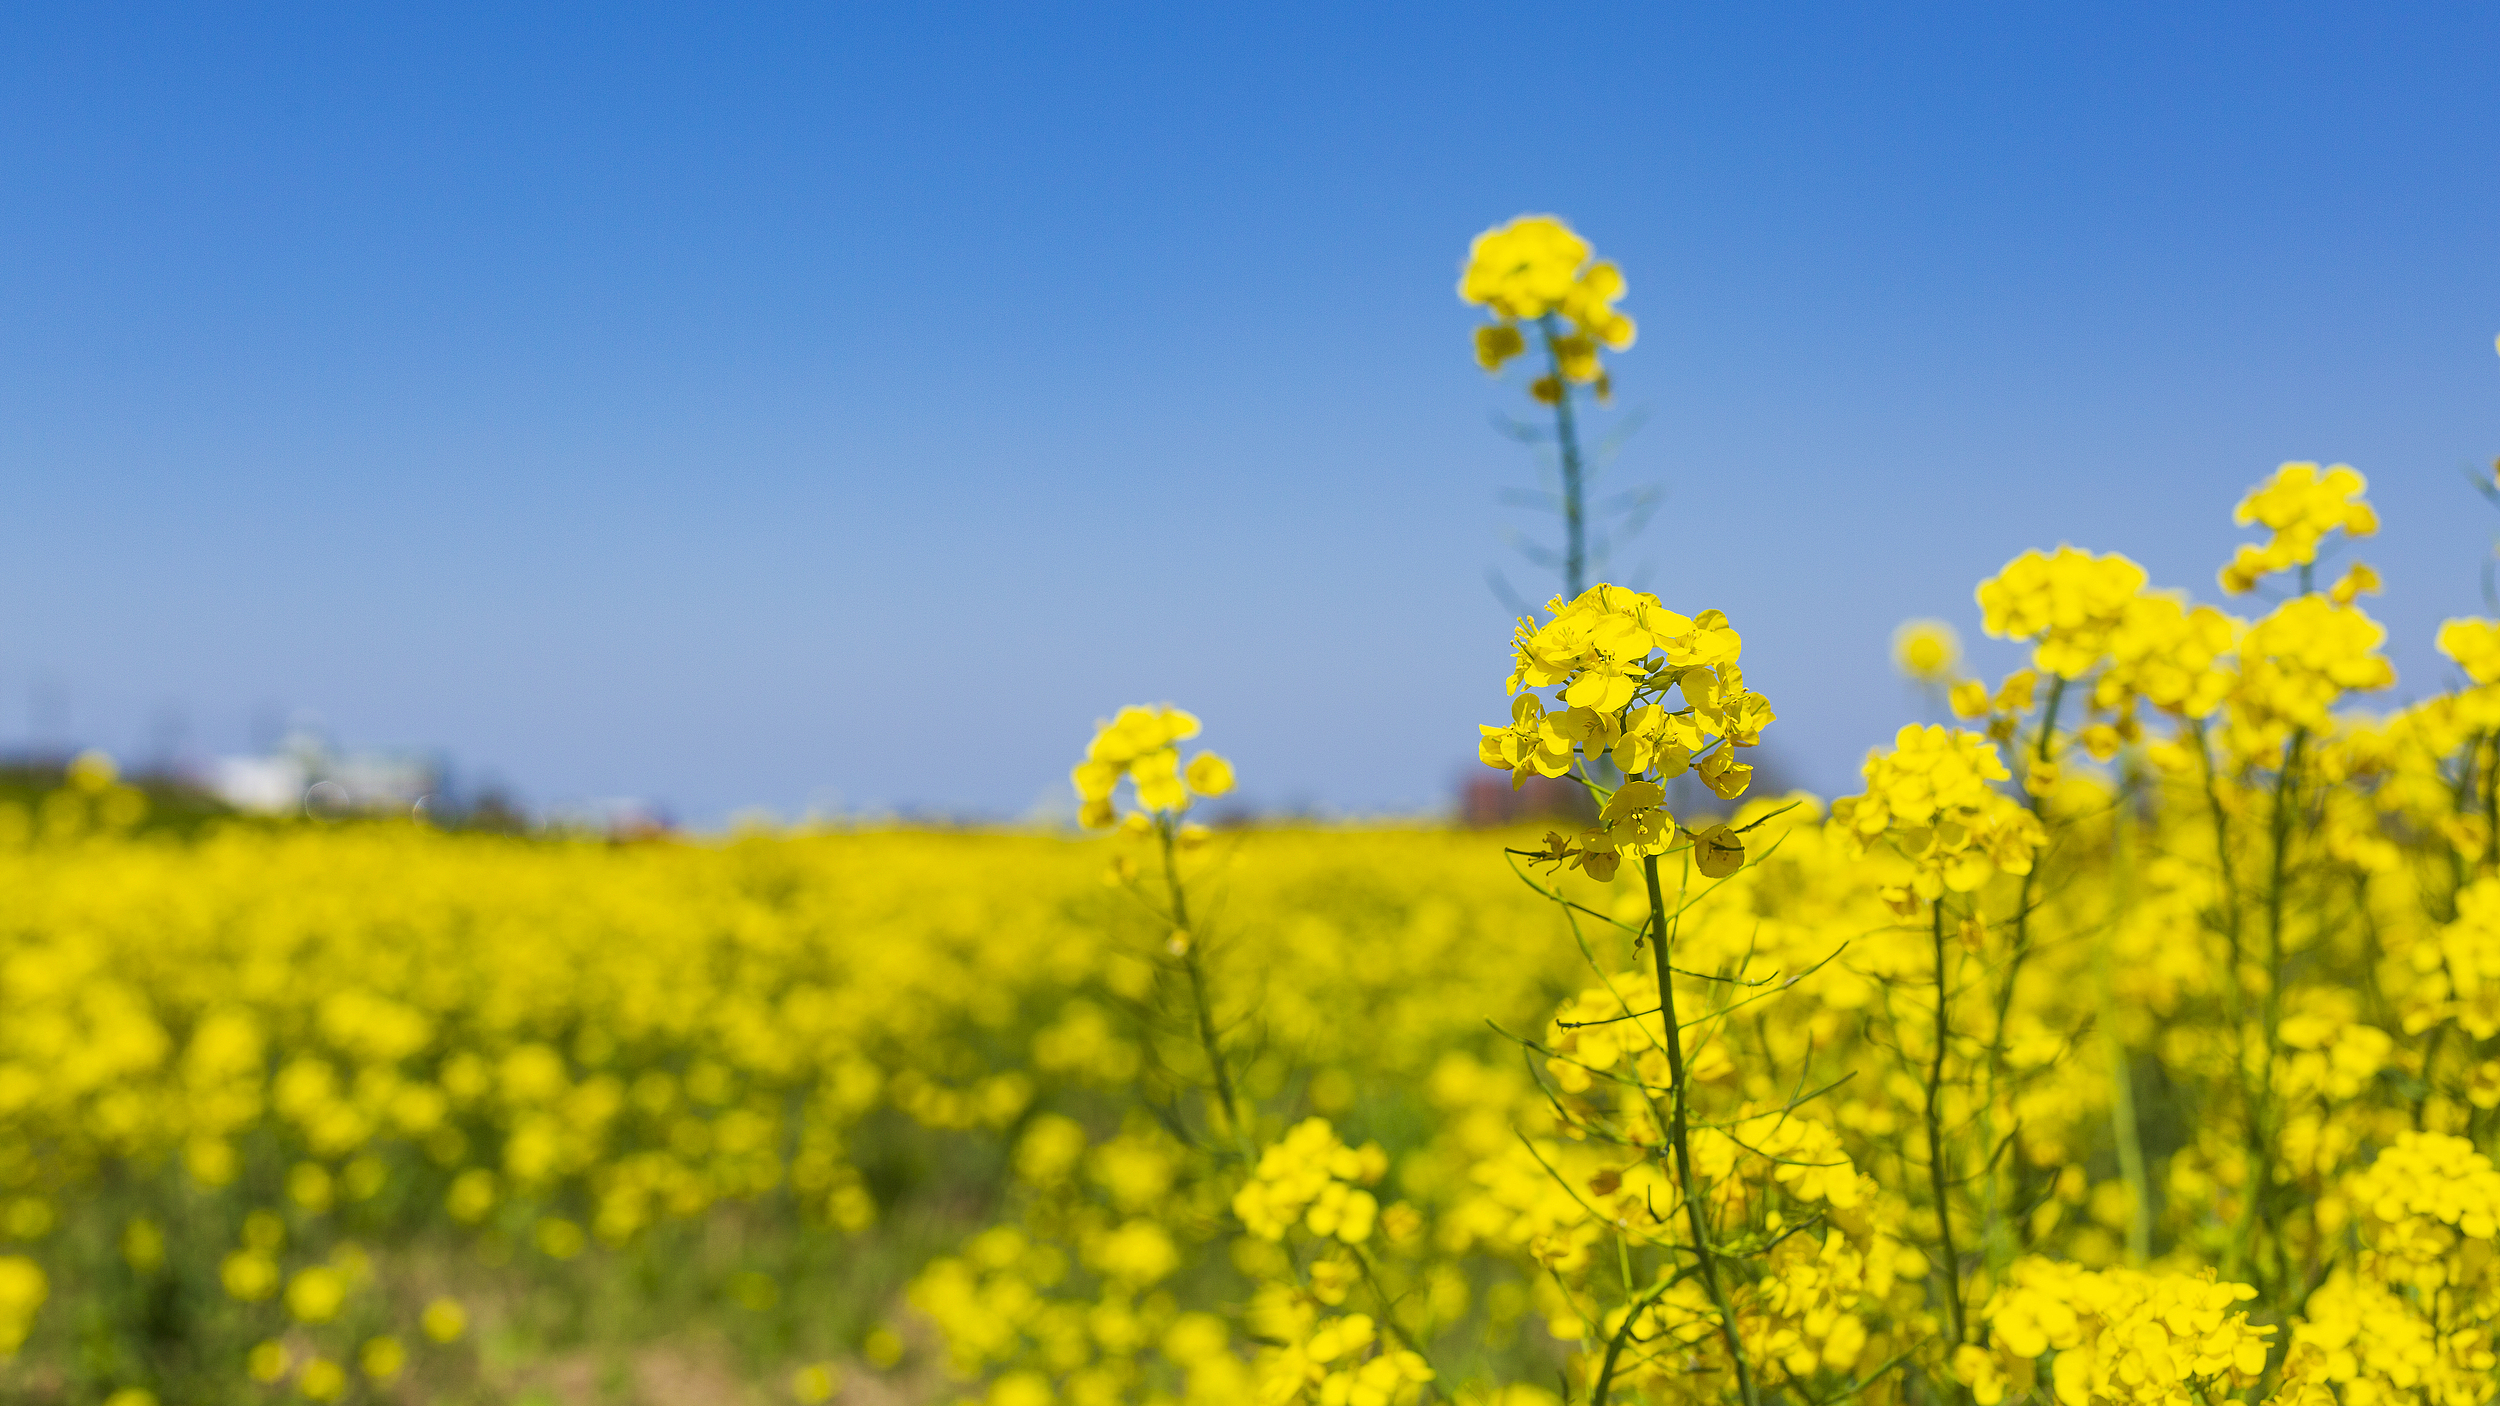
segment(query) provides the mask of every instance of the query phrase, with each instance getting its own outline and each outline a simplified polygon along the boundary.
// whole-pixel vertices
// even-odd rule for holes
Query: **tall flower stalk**
[[[1602,404],[1611,399],[1611,380],[1599,353],[1629,349],[1637,333],[1633,321],[1612,306],[1626,291],[1622,273],[1614,263],[1594,259],[1589,243],[1551,215],[1523,215],[1474,239],[1458,290],[1463,301],[1485,308],[1492,320],[1475,331],[1478,364],[1493,373],[1529,351],[1532,334],[1545,371],[1528,386],[1532,397],[1551,411],[1560,484],[1554,507],[1563,521],[1564,543],[1557,562],[1565,599],[1576,600],[1584,593],[1591,565],[1589,483],[1593,467],[1583,446],[1577,400],[1583,394]],[[1638,499],[1631,510],[1646,511]]]
[[[1193,799],[1225,795],[1235,784],[1231,764],[1213,752],[1200,752],[1183,765],[1177,745],[1200,732],[1199,719],[1167,704],[1156,707],[1129,706],[1099,728],[1071,777],[1081,800],[1080,823],[1095,830],[1117,827],[1152,842],[1159,893],[1147,888],[1134,857],[1124,853],[1115,860],[1111,876],[1144,902],[1165,927],[1161,964],[1166,975],[1176,976],[1186,988],[1186,1010],[1175,1019],[1191,1033],[1205,1066],[1204,1087],[1213,1105],[1213,1142],[1246,1159],[1252,1135],[1225,1047],[1205,961],[1204,934],[1194,929],[1180,855],[1203,844],[1206,830],[1183,819]],[[1130,782],[1136,807],[1122,820],[1113,798],[1122,780]]]
[[[1559,1017],[1545,1051],[1552,1066],[1588,1089],[1581,1026],[1631,1023],[1605,1049],[1636,1039],[1658,1057],[1657,1070],[1625,1081],[1622,1105],[1567,1114],[1579,1136],[1618,1143],[1654,1172],[1660,1197],[1644,1196],[1620,1219],[1621,1301],[1607,1305],[1594,1281],[1586,1320],[1604,1330],[1583,1357],[1589,1406],[1606,1406],[1628,1353],[1651,1377],[1668,1344],[1714,1335],[1743,1406],[1761,1406],[1763,1381],[1740,1326],[1738,1265],[1780,1242],[1779,1220],[1739,1227],[1715,1221],[1712,1208],[1751,1200],[1746,1191],[1714,1181],[1697,1156],[1688,1028],[1708,1035],[1727,1014],[1725,1007],[1688,1021],[1679,1010],[1672,959],[1684,893],[1670,906],[1660,875],[1661,857],[1674,854],[1713,883],[1735,873],[1746,862],[1742,835],[1724,823],[1688,829],[1666,810],[1664,783],[1692,771],[1716,794],[1731,801],[1747,790],[1752,769],[1736,758],[1774,717],[1767,700],[1745,687],[1739,662],[1741,639],[1721,612],[1680,615],[1649,595],[1601,584],[1556,607],[1549,623],[1520,622],[1514,641],[1511,723],[1481,728],[1480,759],[1523,784],[1532,777],[1573,778],[1598,802],[1599,826],[1514,855],[1551,870],[1574,869],[1593,881],[1614,882],[1629,858],[1637,867],[1647,899],[1647,922],[1623,928],[1649,950],[1654,1005],[1634,1011],[1608,967],[1589,956],[1620,1012],[1582,1021]],[[1572,914],[1598,911],[1565,896],[1558,871],[1551,884],[1527,879]],[[1801,1135],[1784,1121],[1802,1102],[1778,1108],[1764,1141]],[[1696,1284],[1699,1300],[1678,1300],[1675,1289]]]

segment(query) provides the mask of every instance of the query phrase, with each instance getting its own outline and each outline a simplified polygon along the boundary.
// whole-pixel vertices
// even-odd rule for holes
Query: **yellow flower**
[[[2239,642],[2245,623],[2210,607],[2190,608],[2174,594],[2147,592],[2129,600],[2108,639],[2108,667],[2094,685],[2093,705],[2108,712],[2124,711],[2138,698],[2179,716],[2199,719],[2212,713],[2228,695],[2236,677],[2227,659]]]
[[[2365,478],[2346,464],[2323,469],[2313,461],[2283,463],[2271,478],[2250,491],[2234,511],[2234,521],[2243,525],[2256,522],[2273,531],[2266,545],[2243,544],[2219,575],[2225,592],[2246,593],[2265,575],[2315,562],[2322,537],[2340,528],[2350,537],[2372,536],[2379,526],[2375,511],[2362,497],[2367,487]]]
[[[1139,805],[1148,812],[1166,812],[1180,809],[1188,804],[1188,793],[1181,780],[1177,749],[1166,747],[1139,757],[1130,764],[1129,774],[1134,784]]]
[[[1910,889],[1922,898],[1935,899],[1945,890],[1968,891],[1981,886],[1993,872],[2026,873],[2046,837],[2035,815],[1990,785],[2010,777],[1994,746],[1982,735],[1935,726],[1908,725],[1899,730],[1892,752],[1871,752],[1864,768],[1867,792],[1833,802],[1829,826],[1853,852],[1862,854],[1889,833],[1894,847],[1917,867]]]
[[[1218,795],[1231,787],[1231,767],[1213,754],[1203,754],[1191,763],[1191,781],[1185,784],[1176,744],[1199,733],[1199,719],[1167,704],[1156,708],[1124,707],[1114,719],[1100,724],[1083,760],[1071,776],[1081,802],[1079,821],[1088,828],[1108,828],[1118,821],[1111,797],[1122,776],[1132,780],[1138,804],[1147,812],[1169,814],[1186,808],[1192,788],[1204,795]],[[1217,790],[1195,785],[1199,778]]]
[[[298,1205],[316,1213],[329,1209],[334,1197],[332,1179],[326,1169],[316,1163],[300,1162],[290,1169],[287,1182],[288,1197]]]
[[[2252,754],[2277,744],[2293,728],[2320,733],[2331,727],[2330,710],[2346,692],[2391,688],[2397,679],[2391,664],[2376,651],[2386,638],[2384,629],[2355,606],[2340,606],[2321,594],[2290,598],[2247,630],[2240,643],[2240,675],[2231,697],[2234,727],[2242,750]]]
[[[29,1258],[17,1255],[0,1256],[0,1360],[14,1355],[24,1341],[35,1315],[49,1296],[49,1281],[42,1268]]]
[[[1516,325],[1498,324],[1476,328],[1475,337],[1476,352],[1480,364],[1486,371],[1498,371],[1500,367],[1523,352],[1525,348],[1524,338]]]
[[[1534,695],[1522,693],[1512,700],[1512,723],[1507,727],[1480,725],[1479,758],[1484,764],[1512,771],[1514,790],[1534,774],[1557,778],[1568,773],[1573,755],[1572,740],[1561,731],[1561,718],[1547,715],[1542,701]]]
[[[112,757],[102,749],[90,749],[80,752],[66,767],[66,779],[73,788],[90,793],[101,792],[112,786],[119,779],[119,769]]]
[[[2375,570],[2365,563],[2353,562],[2329,590],[2330,597],[2337,605],[2351,605],[2361,594],[2378,594],[2382,589],[2382,582]]]
[[[586,1247],[586,1237],[580,1225],[568,1219],[551,1217],[541,1219],[535,1228],[534,1239],[540,1251],[553,1259],[568,1260],[579,1256]]]
[[[1753,767],[1733,761],[1733,752],[1722,746],[1704,756],[1694,768],[1711,791],[1722,799],[1732,800],[1743,794],[1750,784]]]
[[[1376,1144],[1353,1150],[1339,1141],[1327,1119],[1313,1117],[1293,1127],[1284,1138],[1264,1148],[1249,1180],[1232,1199],[1234,1212],[1255,1237],[1279,1241],[1298,1220],[1315,1233],[1351,1244],[1368,1240],[1379,1212],[1375,1197],[1355,1183],[1376,1182],[1387,1169],[1386,1157]]]
[[[807,1406],[813,1406],[831,1400],[839,1388],[841,1376],[833,1363],[814,1363],[795,1369],[790,1380],[790,1388],[793,1398]]]
[[[254,1250],[242,1250],[227,1255],[221,1263],[220,1276],[222,1285],[230,1296],[246,1302],[256,1302],[268,1298],[276,1292],[282,1275],[279,1265],[266,1255]]]
[[[246,1360],[247,1374],[255,1381],[265,1384],[273,1383],[283,1378],[291,1364],[291,1354],[282,1342],[272,1339],[262,1341],[249,1350]]]
[[[124,1258],[134,1271],[143,1274],[152,1273],[163,1264],[165,1256],[165,1236],[161,1227],[152,1219],[135,1217],[126,1223],[121,1243]]]
[[[288,1283],[285,1298],[289,1312],[300,1321],[312,1324],[326,1323],[336,1316],[344,1302],[348,1288],[345,1278],[337,1269],[327,1266],[314,1266],[298,1272]]]
[[[2015,558],[1995,577],[1982,583],[1976,590],[1987,634],[2019,640],[2039,638],[2033,658],[2036,669],[2076,679],[2091,671],[2107,649],[2109,637],[2148,578],[2141,567],[2117,553],[2099,556],[2063,545],[2053,555],[2031,550]]]
[[[445,1202],[447,1211],[456,1221],[473,1222],[481,1220],[492,1210],[497,1196],[495,1179],[492,1173],[482,1168],[470,1168],[456,1175],[446,1193]]]
[[[420,1326],[428,1337],[439,1343],[450,1343],[460,1338],[467,1329],[467,1316],[465,1310],[457,1300],[446,1297],[439,1297],[428,1303],[421,1316]]]
[[[1228,793],[1234,787],[1234,774],[1230,763],[1215,753],[1199,753],[1187,766],[1184,777],[1189,789],[1204,797],[1217,797]]]
[[[1895,665],[1904,675],[1922,682],[1943,681],[1960,661],[1959,635],[1948,622],[1931,619],[1912,619],[1895,629],[1892,642]]]
[[[2251,1325],[2235,1306],[2257,1296],[2251,1286],[2219,1282],[2212,1275],[2148,1274],[2120,1269],[2096,1271],[2039,1257],[2018,1259],[1978,1313],[1994,1350],[1984,1361],[1969,1345],[1954,1354],[1954,1374],[1974,1389],[1974,1398],[2003,1397],[2009,1381],[2029,1375],[2031,1361],[2054,1351],[2055,1397],[2067,1406],[2107,1402],[2141,1406],[2220,1397],[2255,1383],[2266,1367],[2271,1326]]]
[[[1734,873],[1744,865],[1745,853],[1741,838],[1726,824],[1718,824],[1695,836],[1693,841],[1695,866],[1705,877],[1722,878]]]
[[[2500,682],[2500,622],[2471,618],[2452,618],[2442,623],[2436,639],[2437,649],[2459,665],[2475,684],[2484,685]]]
[[[1180,1252],[1167,1231],[1152,1219],[1132,1219],[1095,1239],[1086,1248],[1086,1262],[1115,1281],[1135,1289],[1148,1287],[1171,1275],[1180,1265]]]
[[[1620,351],[1632,345],[1637,331],[1632,320],[1612,306],[1627,290],[1621,270],[1609,262],[1591,261],[1589,245],[1553,216],[1524,216],[1482,234],[1473,241],[1458,291],[1463,301],[1485,307],[1498,322],[1475,330],[1475,353],[1481,367],[1494,372],[1527,349],[1519,323],[1544,321],[1555,373],[1537,379],[1530,391],[1540,402],[1559,403],[1566,383],[1595,384],[1601,399],[1609,390],[1599,348]]]
[[[316,1357],[306,1363],[297,1380],[297,1389],[305,1398],[319,1402],[336,1400],[345,1393],[348,1381],[344,1368],[338,1363],[325,1357]]]
[[[1588,244],[1554,216],[1524,214],[1505,225],[1484,232],[1473,240],[1458,292],[1464,301],[1485,306],[1504,319],[1530,321],[1558,308],[1575,283],[1591,252]]]

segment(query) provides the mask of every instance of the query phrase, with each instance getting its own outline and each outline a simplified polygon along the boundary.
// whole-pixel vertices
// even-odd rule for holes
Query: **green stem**
[[[1396,1304],[1378,1278],[1371,1260],[1358,1245],[1346,1245],[1382,1310],[1380,1322],[1402,1347],[1420,1357],[1427,1357],[1420,1344],[1395,1320]]]
[[[1588,1406],[1606,1406],[1620,1354],[1637,1325],[1641,1315],[1677,1282],[1671,1278],[1661,1282],[1648,1291],[1634,1298],[1629,1304],[1624,1321],[1609,1339],[1599,1375],[1590,1396]]]
[[[2196,742],[2201,766],[2202,782],[2216,848],[2216,861],[2222,887],[2222,921],[2229,951],[2221,985],[2224,1010],[2232,1041],[2232,1078],[2238,1084],[2242,1106],[2254,1130],[2259,1098],[2249,1082],[2246,1042],[2245,993],[2241,972],[2244,951],[2243,916],[2233,860],[2230,828],[2207,730],[2201,721],[2189,721],[2189,729]],[[2226,1248],[2221,1274],[2225,1280],[2240,1280],[2249,1217],[2255,1211],[2254,1187],[2243,1209],[2242,1226],[2234,1229]]]
[[[2500,742],[2500,734],[2494,734],[2492,744],[2493,759],[2486,770],[2483,794],[2486,837],[2484,859],[2485,872],[2500,868],[2500,773]],[[2473,755],[2469,752],[2468,769],[2472,767]]]
[[[1651,945],[1672,1088],[1669,1135],[1701,1279],[1719,1317],[1721,1332],[1731,1358],[1745,1406],[1760,1406],[1760,1400],[1718,1269],[1718,1258],[1703,1211],[1702,1197],[1689,1146],[1687,1088],[1672,984],[1667,913],[1655,855],[1644,855],[1643,864],[1651,910]]]
[[[2040,865],[2037,860],[2020,878],[2012,946],[1994,1000],[1994,1022],[1987,1053],[1987,1098],[1982,1108],[1983,1142],[1992,1148],[1996,1141],[1993,1118],[1998,1103],[1997,1088],[2003,1077],[2006,1046],[2005,1030],[2017,982],[2029,952],[2028,931],[2032,895]],[[1991,1268],[2000,1271],[2014,1258],[2009,1228],[2002,1225],[1995,1170],[1991,1169],[1986,1185],[1986,1247]],[[2054,675],[2032,756],[2033,767],[2050,763],[2056,726],[2069,680],[2062,675]],[[2024,785],[2026,805],[2046,824],[2042,798]]]
[[[1931,903],[1936,995],[1935,1048],[1925,1092],[1924,1116],[1930,1155],[1929,1170],[1936,1215],[1946,1302],[1953,1346],[1957,1347],[1968,1341],[1960,1278],[1961,1268],[1951,1225],[1941,1103],[1949,1035],[1949,992],[1943,906],[1940,900]],[[1964,1394],[1957,1381],[1953,1395],[1958,1402]]]
[[[2431,1029],[2425,1047],[2421,1074],[2422,1094],[2415,1102],[2412,1117],[2412,1126],[2416,1132],[2424,1131],[2428,1105],[2434,1093],[2435,1066],[2448,1025],[2444,1021]]]
[[[2133,898],[2133,806],[2129,802],[2115,815],[2113,844],[2116,872],[2115,913],[2099,951],[2098,972],[2102,1010],[2099,1022],[2108,1062],[2112,1104],[2112,1130],[2122,1176],[2133,1201],[2128,1228],[2128,1249],[2130,1266],[2140,1270],[2150,1259],[2152,1206],[2149,1179],[2133,1092],[2131,1061],[2113,1018],[2116,1003],[2112,986],[2112,948]]]
[[[1551,376],[1556,389],[1555,410],[1566,542],[1564,565],[1566,599],[1577,599],[1585,588],[1586,563],[1583,467],[1569,382],[1564,378],[1559,354],[1555,346],[1557,334],[1550,315],[1543,326]]]
[[[1226,1126],[1226,1134],[1246,1161],[1249,1155],[1235,1093],[1220,1047],[1195,934],[1191,932],[1184,887],[1179,876],[1175,851],[1174,818],[1159,816],[1157,824],[1167,884],[1171,898],[1176,937],[1180,937],[1180,954],[1189,981],[1198,1033]]]
[[[2234,871],[2227,815],[2220,796],[2218,777],[2207,734],[2202,722],[2191,723],[2191,731],[2197,743],[2202,769],[2203,787],[2216,844],[2218,869],[2222,881],[2225,931],[2229,942],[2230,966],[2223,986],[2232,1019],[2237,1024],[2241,992],[2239,970],[2242,954],[2242,924],[2237,883]]]
[[[2295,782],[2306,738],[2305,731],[2295,729],[2290,738],[2278,773],[2270,818],[2270,861],[2266,896],[2267,936],[2267,977],[2260,1015],[2264,1048],[2255,1103],[2248,1110],[2249,1145],[2243,1214],[2232,1245],[2230,1265],[2254,1269],[2255,1242],[2261,1225],[2268,1223],[2264,1205],[2272,1176],[2274,1107],[2273,1070],[2279,1055],[2285,944],[2283,930]]]
[[[2491,734],[2477,733],[2467,743],[2457,777],[2451,788],[2452,809],[2461,817],[2475,813],[2479,806],[2475,799],[2474,783],[2482,751]],[[2458,847],[2451,843],[2446,847],[2451,881],[2445,911],[2439,916],[2442,922],[2453,922],[2457,915],[2459,898],[2470,877],[2466,859]]]

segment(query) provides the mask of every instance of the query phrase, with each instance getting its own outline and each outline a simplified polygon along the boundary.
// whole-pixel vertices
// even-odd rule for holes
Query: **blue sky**
[[[1783,768],[1830,790],[1918,704],[1884,665],[1888,631],[1912,614],[1976,625],[1972,583],[2030,545],[2122,550],[2209,598],[2237,494],[2285,458],[2349,460],[2371,476],[2401,693],[2436,683],[2435,621],[2473,609],[2499,519],[2461,480],[2500,452],[2499,10],[2473,6],[1731,7],[492,7],[21,7],[0,27],[0,744],[66,739],[140,753],[174,724],[193,752],[240,751],[261,719],[309,712],[347,744],[431,746],[538,803],[645,796],[703,823],[747,805],[1020,814],[1056,791],[1096,716],[1160,698],[1198,710],[1260,804],[1371,812],[1438,805],[1470,765],[1475,723],[1499,717],[1507,615],[1483,580],[1530,517],[1498,499],[1535,469],[1487,420],[1520,396],[1473,369],[1453,279],[1468,236],[1523,210],[1562,212],[1627,269],[1641,340],[1617,365],[1621,404],[1647,412],[1613,472],[1669,496],[1616,574],[1737,620]]]

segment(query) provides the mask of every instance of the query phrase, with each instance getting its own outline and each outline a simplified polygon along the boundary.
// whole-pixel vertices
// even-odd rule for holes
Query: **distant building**
[[[335,753],[319,735],[301,730],[291,733],[268,755],[220,757],[209,763],[202,781],[208,790],[235,808],[269,815],[313,809],[342,814],[406,812],[420,800],[443,790],[445,775],[441,761],[421,753],[372,751]]]
[[[297,758],[283,755],[248,757],[219,757],[210,762],[202,779],[206,790],[239,810],[270,814],[286,812],[300,806],[311,780]]]

